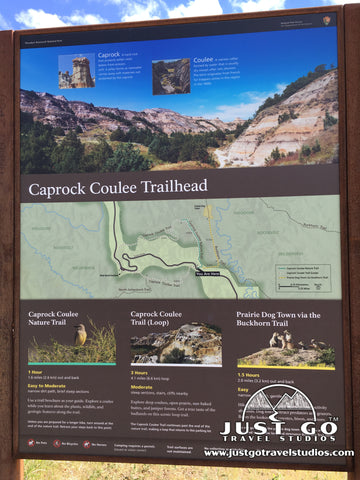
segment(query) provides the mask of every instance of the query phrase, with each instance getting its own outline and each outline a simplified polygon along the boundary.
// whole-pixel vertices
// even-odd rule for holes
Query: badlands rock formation
[[[110,133],[119,127],[126,132],[131,127],[142,129],[149,128],[154,132],[162,131],[167,134],[178,132],[186,133],[190,131],[196,133],[227,129],[231,130],[235,128],[238,121],[230,122],[224,122],[219,119],[207,119],[200,117],[185,116],[171,110],[159,108],[146,109],[140,112],[107,107],[96,107],[92,104],[80,101],[69,101],[62,95],[52,95],[48,93],[21,90],[21,111],[32,114],[34,120],[57,127],[62,127],[66,132],[79,126],[85,131],[89,131],[101,129],[105,133]]]
[[[142,337],[132,337],[131,341],[132,363],[168,363],[221,365],[222,361],[222,337],[220,332],[215,328],[209,325],[201,323],[193,323],[183,325],[178,329],[162,333],[151,333]]]
[[[245,131],[229,146],[223,149],[218,149],[215,153],[221,167],[264,166],[266,159],[277,146],[281,154],[286,154],[300,150],[303,145],[310,141],[320,140],[324,133],[324,121],[326,112],[334,118],[338,118],[338,102],[337,71],[334,70],[315,80],[285,100],[260,112]],[[279,117],[284,114],[290,118],[286,121],[279,123]],[[334,129],[334,135],[336,135],[337,129]]]

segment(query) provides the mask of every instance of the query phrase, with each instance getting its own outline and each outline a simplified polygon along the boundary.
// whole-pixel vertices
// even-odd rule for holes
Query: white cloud
[[[167,8],[169,18],[187,17],[194,16],[215,15],[222,14],[223,10],[218,0],[191,0],[186,4],[181,4],[172,9]]]
[[[22,11],[15,15],[15,20],[19,23],[23,25],[28,28],[46,28],[59,27],[68,25],[67,23],[63,22],[57,14],[50,14],[45,12],[41,9],[37,10],[33,9],[29,9],[26,11]]]
[[[232,121],[238,118],[245,120],[251,117],[255,113],[258,108],[266,99],[269,95],[258,93],[248,92],[241,95],[243,101],[239,103],[230,105],[220,105],[216,106],[216,110],[211,112],[206,112],[202,111],[201,116],[208,118],[219,118],[224,121]]]
[[[122,16],[121,20],[125,22],[135,21],[150,20],[155,20],[161,18],[159,5],[156,1],[150,0],[146,5],[139,3],[134,3],[127,5],[127,13]],[[121,1],[115,1],[111,2],[122,5],[124,3]]]
[[[106,23],[105,19],[98,15],[88,14],[79,11],[75,11],[69,16],[60,16],[56,14],[47,13],[43,10],[28,9],[15,15],[15,20],[27,28],[48,28],[88,24]]]
[[[93,14],[87,14],[83,12],[78,11],[74,11],[70,16],[64,17],[63,17],[66,21],[71,22],[71,25],[86,25],[97,24],[106,23],[107,21],[99,15]]]
[[[262,101],[251,103],[243,103],[235,105],[221,105],[217,107],[217,112],[209,117],[205,116],[207,118],[211,118],[218,117],[224,121],[232,121],[236,118],[239,118],[245,120],[249,118],[254,114],[258,107],[262,104],[265,99]]]
[[[8,30],[12,29],[11,26],[0,12],[0,30]]]
[[[252,117],[257,110],[265,101],[269,97],[273,97],[275,93],[281,94],[286,86],[287,85],[279,84],[276,87],[276,91],[270,92],[245,92],[239,95],[240,103],[231,105],[218,105],[215,112],[201,113],[206,118],[214,118],[218,117],[224,121],[232,121],[238,118],[246,120]]]
[[[285,89],[288,86],[285,84],[278,84],[276,85],[277,91],[274,93],[282,94]]]
[[[108,3],[118,6],[121,14],[121,21],[131,21],[154,20],[164,18],[173,18],[210,15],[219,15],[223,13],[223,10],[220,4],[220,0],[185,0],[185,3],[181,3],[173,8],[169,6],[168,0],[139,0],[131,3],[127,0],[104,0]]]
[[[244,1],[240,0],[230,0],[231,5],[235,8],[240,8],[242,12],[248,12],[263,11],[276,10],[285,9],[285,0],[248,0]]]
[[[327,5],[328,5],[330,1],[330,4],[336,5],[340,5],[354,3],[359,3],[359,0],[323,0],[323,3]]]

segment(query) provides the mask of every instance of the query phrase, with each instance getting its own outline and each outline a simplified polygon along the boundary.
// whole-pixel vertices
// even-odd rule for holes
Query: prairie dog
[[[270,347],[278,347],[279,345],[278,338],[279,334],[278,332],[274,332],[269,342]]]
[[[287,344],[285,339],[284,335],[278,335],[278,339],[280,340],[281,344],[281,349],[286,349]]]
[[[292,334],[287,330],[284,330],[284,335],[286,344],[286,348],[289,349],[294,349],[295,347],[295,346]]]

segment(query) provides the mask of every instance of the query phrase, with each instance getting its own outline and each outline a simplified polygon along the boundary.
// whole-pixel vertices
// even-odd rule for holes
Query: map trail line
[[[113,201],[113,215],[112,228],[114,237],[115,245],[113,253],[113,258],[118,264],[121,271],[134,272],[138,271],[138,267],[130,264],[130,260],[133,260],[144,257],[149,256],[160,261],[162,263],[168,268],[175,268],[187,265],[193,267],[195,271],[203,272],[194,262],[189,261],[171,264],[166,263],[160,256],[155,255],[151,253],[145,253],[138,255],[132,257],[126,253],[122,254],[121,258],[127,262],[130,268],[125,268],[121,262],[117,255],[118,243],[116,232],[117,212],[117,208],[116,203],[117,202]],[[225,275],[219,275],[219,278],[223,278],[228,281],[235,295],[235,298],[238,299],[238,294],[230,278]],[[208,211],[208,220],[210,223],[210,214]],[[209,227],[211,233],[211,224]]]

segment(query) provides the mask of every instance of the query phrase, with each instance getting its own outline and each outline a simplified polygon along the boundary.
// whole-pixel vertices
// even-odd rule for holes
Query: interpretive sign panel
[[[20,273],[20,392],[19,451],[21,455],[44,454],[93,455],[208,463],[250,461],[345,467],[346,440],[341,263],[340,180],[343,166],[338,71],[342,71],[341,9],[332,8],[258,16],[242,16],[87,29],[68,29],[18,34],[20,85],[21,268]]]

